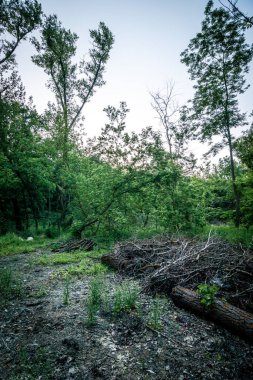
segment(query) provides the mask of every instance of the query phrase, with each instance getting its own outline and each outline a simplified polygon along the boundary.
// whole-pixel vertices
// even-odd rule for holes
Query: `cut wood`
[[[94,244],[94,242],[90,239],[82,238],[84,239],[73,240],[73,239],[66,242],[61,243],[51,251],[56,252],[62,253],[65,252],[69,252],[77,250],[82,250],[89,251],[93,250]]]
[[[187,309],[192,311],[197,314],[203,316],[216,322],[222,325],[231,331],[240,335],[249,340],[253,341],[253,314],[249,313],[230,304],[226,302],[219,300],[214,300],[213,304],[207,309],[201,302],[201,296],[194,291],[180,286],[177,286],[172,289],[171,296],[175,304],[179,306]]]

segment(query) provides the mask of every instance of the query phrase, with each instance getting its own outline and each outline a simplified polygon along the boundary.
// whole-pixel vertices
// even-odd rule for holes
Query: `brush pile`
[[[221,240],[216,237],[210,235],[206,241],[168,236],[160,236],[153,239],[145,240],[135,240],[117,244],[112,253],[102,257],[102,262],[115,268],[129,275],[140,278],[146,291],[161,292],[169,294],[175,286],[182,286],[191,289],[195,289],[197,285],[205,283],[210,285],[215,284],[220,288],[219,294],[224,297],[234,305],[251,312],[253,311],[253,251],[248,249],[244,249],[240,246],[233,246],[229,243]]]

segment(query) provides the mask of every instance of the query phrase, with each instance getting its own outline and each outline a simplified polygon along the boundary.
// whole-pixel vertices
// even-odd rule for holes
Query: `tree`
[[[187,166],[187,169],[191,169],[195,165],[195,161],[193,155],[188,153],[187,152],[186,144],[191,137],[191,129],[186,126],[184,122],[183,117],[184,107],[180,108],[175,99],[176,95],[174,91],[174,85],[172,82],[169,84],[167,83],[165,91],[158,91],[155,93],[150,93],[152,100],[151,106],[157,114],[160,122],[164,130],[166,138],[166,143],[168,147],[169,154],[169,158],[174,161]]]
[[[134,132],[129,133],[125,131],[126,127],[125,119],[129,110],[125,102],[121,102],[119,108],[109,106],[104,109],[109,121],[101,131],[101,135],[96,138],[89,139],[87,144],[86,153],[91,156],[114,167],[121,168],[126,171],[130,171],[133,169],[146,169],[155,165],[156,157],[160,154],[164,155],[161,138],[159,133],[153,131],[151,127],[143,128],[141,132],[137,134]]]
[[[247,88],[244,76],[249,71],[249,64],[253,55],[253,47],[248,45],[245,41],[244,29],[240,24],[235,21],[230,12],[222,8],[216,9],[213,8],[213,0],[207,2],[205,10],[205,18],[202,24],[202,30],[191,40],[187,49],[181,54],[182,58],[182,62],[186,64],[192,80],[196,80],[193,102],[193,118],[196,124],[196,128],[199,138],[203,141],[212,141],[213,136],[218,135],[222,138],[221,142],[213,145],[211,151],[216,154],[221,148],[228,147],[229,151],[231,176],[236,208],[235,225],[238,227],[240,223],[240,201],[239,194],[236,183],[236,174],[233,149],[233,137],[231,133],[232,128],[244,125],[245,121],[245,115],[240,113],[238,103],[238,95],[244,93]]]
[[[177,123],[179,107],[175,100],[174,85],[172,82],[170,85],[167,83],[164,95],[160,90],[155,93],[150,93],[152,101],[151,105],[157,114],[160,122],[164,130],[166,136],[166,140],[169,149],[169,153],[171,157],[179,155],[181,151],[182,139],[179,140],[178,136]]]
[[[63,162],[67,163],[68,157],[69,147],[75,127],[80,120],[82,111],[84,106],[90,99],[94,93],[96,88],[101,87],[104,83],[103,76],[105,69],[105,65],[109,58],[109,53],[112,47],[114,40],[113,35],[103,22],[100,23],[98,30],[91,30],[90,34],[92,41],[92,47],[89,52],[90,60],[88,63],[83,60],[78,65],[72,62],[76,52],[76,43],[78,38],[76,34],[64,28],[55,15],[47,17],[42,32],[41,41],[34,39],[34,44],[37,50],[38,54],[33,57],[33,61],[45,71],[49,76],[49,87],[54,92],[56,99],[56,105],[52,105],[50,110],[53,115],[53,128],[56,128],[61,147]]]
[[[0,217],[6,222],[1,226],[13,220],[17,231],[24,230],[24,223],[28,229],[30,213],[37,229],[40,216],[42,216],[49,190],[54,188],[52,181],[52,164],[48,158],[47,154],[42,147],[43,143],[40,134],[41,120],[32,104],[22,104],[18,102],[4,102],[0,101],[2,114],[0,120],[0,198],[2,201],[0,205]]]

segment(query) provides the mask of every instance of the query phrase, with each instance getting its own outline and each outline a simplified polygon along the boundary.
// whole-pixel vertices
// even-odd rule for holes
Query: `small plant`
[[[2,300],[7,300],[12,298],[13,297],[17,297],[21,296],[22,292],[22,280],[19,273],[13,271],[9,268],[4,268],[0,269],[0,295]]]
[[[103,280],[99,277],[98,277],[96,278],[95,278],[90,282],[88,296],[87,295],[86,306],[87,314],[86,323],[88,326],[92,326],[96,324],[97,317],[97,313],[103,301],[103,297],[104,289],[105,289]]]
[[[208,308],[213,304],[214,300],[215,297],[219,290],[219,287],[216,285],[199,284],[197,288],[197,293],[201,296],[201,300],[200,301],[204,306],[204,307]]]
[[[70,281],[68,277],[65,280],[64,286],[63,297],[63,303],[64,305],[68,305],[69,304],[70,290]]]
[[[45,297],[48,293],[48,290],[46,286],[44,285],[42,286],[35,292],[34,297],[37,298],[41,298]]]
[[[136,284],[132,282],[128,281],[124,282],[120,285],[116,287],[114,294],[112,307],[112,311],[113,315],[121,313],[123,311],[125,311],[132,310],[137,308],[139,303],[139,288]]]
[[[152,301],[149,308],[148,318],[148,326],[156,330],[161,330],[163,326],[161,319],[161,315],[162,316],[165,304],[165,300],[161,298],[157,297],[152,300]]]
[[[86,322],[87,326],[89,326],[90,327],[95,325],[97,321],[97,313],[99,309],[99,305],[95,304],[90,296],[89,298],[88,296],[86,303],[86,312],[87,310]]]

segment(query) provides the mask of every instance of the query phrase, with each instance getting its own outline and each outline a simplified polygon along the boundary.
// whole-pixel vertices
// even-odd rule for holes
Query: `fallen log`
[[[220,300],[214,300],[213,304],[208,308],[204,306],[201,302],[201,296],[196,292],[186,288],[179,286],[173,288],[171,293],[171,297],[175,304],[178,306],[188,309],[201,316],[214,321],[229,329],[229,330],[242,336],[248,340],[253,341],[253,314],[247,312]]]
[[[121,259],[118,257],[112,254],[106,254],[101,257],[101,261],[102,263],[107,265],[112,268],[117,270],[122,269],[123,269],[127,266],[128,262],[127,260]]]

